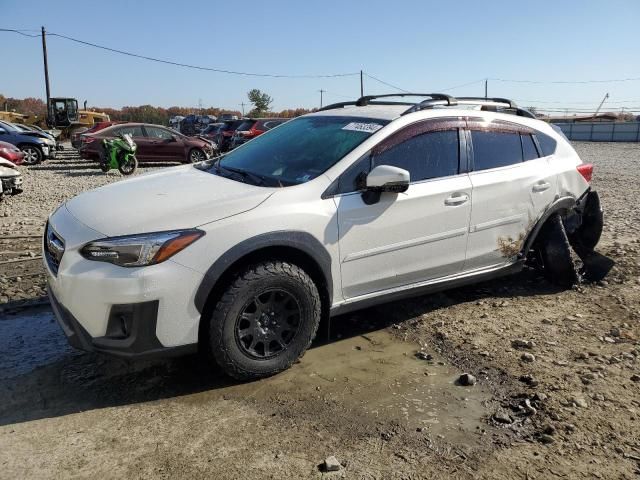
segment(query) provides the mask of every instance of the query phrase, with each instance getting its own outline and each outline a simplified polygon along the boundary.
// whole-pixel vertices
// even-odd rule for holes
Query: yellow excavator
[[[83,110],[78,110],[78,101],[74,98],[68,98],[54,97],[49,99],[46,123],[49,128],[60,130],[62,137],[69,138],[77,131],[89,128],[96,123],[106,121],[110,121],[110,117],[105,113],[88,110],[85,101]]]
[[[5,109],[6,110],[0,111],[0,121],[3,121],[12,123],[25,124],[30,123],[30,116],[18,113],[13,111],[9,111]]]
[[[84,110],[79,110],[77,100],[73,98],[64,98],[56,97],[50,99],[48,105],[48,110],[46,120],[36,115],[28,115],[6,110],[0,112],[0,120],[20,124],[35,125],[42,128],[49,128],[55,130],[59,130],[61,138],[71,138],[72,134],[79,130],[83,130],[91,127],[96,123],[110,120],[110,116],[105,113],[97,112],[87,109],[85,100]]]

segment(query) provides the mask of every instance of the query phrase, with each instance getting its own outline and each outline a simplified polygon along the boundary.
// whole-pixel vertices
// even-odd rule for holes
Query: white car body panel
[[[80,253],[80,248],[90,241],[103,237],[103,235],[80,222],[63,205],[49,217],[49,224],[65,241],[65,252],[55,276],[47,265],[48,284],[56,298],[63,300],[65,306],[75,317],[82,320],[82,325],[94,338],[105,335],[110,307],[115,304],[130,304],[155,300],[160,300],[157,336],[164,346],[188,344],[197,340],[199,315],[193,303],[194,292],[202,278],[201,274],[169,260],[158,265],[136,268],[123,268],[107,263],[87,261]]]
[[[548,161],[547,157],[503,167],[469,173],[473,189],[473,199],[465,270],[501,265],[511,263],[521,248],[526,236],[534,226],[536,221],[556,198],[556,178],[547,167]]]
[[[188,228],[238,214],[253,209],[267,198],[276,189],[268,189],[241,183],[203,172],[188,165],[171,168],[108,185],[80,194],[66,203],[67,207],[74,216],[91,228],[107,236],[127,235],[132,232],[143,233]]]
[[[211,266],[237,245],[258,236],[278,232],[302,232],[316,239],[330,257],[332,307],[391,293],[497,270],[515,262],[516,247],[553,202],[562,198],[578,198],[589,186],[575,168],[581,161],[568,143],[548,125],[531,118],[459,108],[430,109],[401,116],[406,106],[368,106],[318,112],[311,115],[348,116],[392,120],[321,175],[305,183],[285,188],[266,188],[226,179],[185,165],[123,181],[82,194],[66,203],[50,216],[49,223],[65,241],[65,251],[56,274],[47,266],[50,290],[94,338],[105,334],[110,305],[160,300],[156,333],[163,347],[196,344],[201,317],[193,298]],[[406,193],[382,193],[379,202],[367,206],[358,192],[322,198],[326,190],[351,165],[389,135],[414,122],[433,118],[470,116],[504,120],[531,127],[558,140],[555,155],[500,168],[411,183]],[[166,262],[148,267],[126,268],[85,259],[79,251],[87,242],[108,237],[197,227],[206,234]],[[467,197],[462,203],[445,204],[452,198]],[[548,183],[548,187],[534,192],[535,186]]]
[[[446,178],[412,183],[406,193],[383,193],[379,202],[372,205],[365,204],[360,193],[345,194],[336,198],[340,239],[341,270],[344,296],[349,298],[422,280],[458,273],[464,264],[471,203],[471,183],[467,174]],[[455,205],[446,206],[445,201],[455,194],[466,195],[467,200]],[[429,212],[427,220],[424,212]]]

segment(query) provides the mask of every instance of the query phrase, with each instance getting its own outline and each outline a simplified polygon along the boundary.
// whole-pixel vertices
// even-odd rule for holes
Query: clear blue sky
[[[0,28],[37,29],[43,24],[47,30],[118,49],[174,61],[233,70],[280,74],[325,74],[364,71],[387,82],[412,91],[438,91],[489,77],[540,81],[614,79],[640,77],[640,0],[577,1],[497,1],[357,0],[183,1],[94,1],[0,0]],[[274,109],[318,106],[320,89],[326,89],[325,103],[359,96],[359,78],[309,79],[279,79],[247,77],[185,69],[131,58],[51,37],[48,42],[52,95],[87,99],[90,105],[114,106],[150,104],[162,106],[216,106],[238,109],[250,88],[259,88],[275,98]],[[511,83],[490,80],[489,95],[513,98],[522,104],[552,107],[559,104],[538,102],[566,102],[567,106],[595,108],[604,94],[609,91],[611,103],[635,99],[626,106],[640,107],[640,81],[584,85]],[[45,97],[40,39],[1,32],[3,66],[0,75],[0,93],[14,97]],[[483,82],[451,90],[450,94],[483,95]],[[365,77],[365,93],[386,93],[392,89]]]

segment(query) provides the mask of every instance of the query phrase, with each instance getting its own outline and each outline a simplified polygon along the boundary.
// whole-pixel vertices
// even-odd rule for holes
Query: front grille
[[[52,228],[49,223],[47,223],[44,238],[44,251],[46,260],[49,267],[54,274],[57,274],[58,270],[65,248],[64,241]]]

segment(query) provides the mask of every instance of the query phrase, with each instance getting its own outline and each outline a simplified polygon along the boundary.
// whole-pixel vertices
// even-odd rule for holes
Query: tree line
[[[148,105],[126,106],[119,109],[107,107],[87,107],[91,110],[108,114],[113,121],[126,121],[167,125],[171,117],[178,116],[186,116],[190,114],[219,116],[223,114],[242,116],[241,111],[213,107],[200,109],[198,108],[174,106],[167,108]],[[288,109],[280,111],[271,111],[270,106],[273,101],[271,97],[257,90],[252,90],[248,95],[250,102],[255,106],[247,115],[253,117],[270,117],[291,118],[308,113],[314,110],[302,108]],[[0,94],[0,110],[6,110],[40,118],[44,118],[46,114],[46,104],[42,99],[31,97],[21,99],[9,97]],[[83,109],[81,100],[78,108]]]

